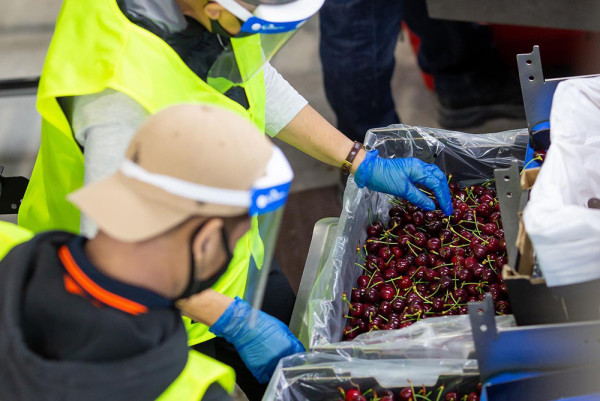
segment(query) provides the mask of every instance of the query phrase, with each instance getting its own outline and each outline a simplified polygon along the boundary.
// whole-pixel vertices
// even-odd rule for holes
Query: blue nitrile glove
[[[252,308],[249,304],[237,297],[220,317],[215,324],[210,327],[210,331],[216,335],[221,336],[235,347],[247,367],[261,384],[269,381],[280,359],[286,356],[306,351],[300,342],[289,330],[287,326],[275,318],[259,310],[253,329],[249,325]]]
[[[414,158],[385,159],[378,156],[378,150],[370,150],[367,154],[355,173],[355,181],[360,188],[365,186],[371,190],[390,194],[404,198],[413,204],[425,210],[435,210],[435,203],[414,185],[416,184],[422,185],[433,191],[443,212],[447,215],[452,214],[453,210],[451,200],[451,196],[445,174],[435,165],[426,163]]]

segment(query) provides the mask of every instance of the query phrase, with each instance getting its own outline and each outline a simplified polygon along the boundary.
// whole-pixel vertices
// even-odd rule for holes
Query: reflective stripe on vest
[[[75,141],[67,119],[57,101],[57,97],[76,96],[97,93],[109,88],[122,92],[135,100],[152,114],[165,107],[182,102],[205,103],[229,109],[252,120],[264,132],[265,92],[264,73],[255,74],[244,86],[249,103],[248,110],[221,94],[193,73],[170,46],[158,37],[130,22],[120,10],[115,0],[65,0],[58,18],[53,38],[46,58],[38,91],[37,107],[42,117],[41,145],[31,179],[19,211],[19,225],[37,232],[54,229],[79,233],[80,211],[66,200],[66,195],[83,186],[84,173],[83,154]],[[234,259],[229,269],[213,288],[217,291],[229,296],[243,296],[251,250],[251,234],[246,234],[238,243],[234,251]],[[187,322],[190,344],[195,344],[214,337],[203,324],[191,325]],[[256,47],[246,46],[236,54],[240,63],[240,70],[244,70],[244,60],[262,56]],[[251,38],[259,43],[260,37]]]
[[[233,391],[235,382],[235,374],[232,368],[217,361],[209,357],[192,350],[189,353],[188,360],[183,371],[171,385],[156,401],[176,401],[201,400],[211,384],[218,382],[230,395]]]

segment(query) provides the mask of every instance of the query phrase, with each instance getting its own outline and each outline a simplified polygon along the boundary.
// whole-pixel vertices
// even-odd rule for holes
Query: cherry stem
[[[473,212],[474,218],[475,227],[477,231],[480,236],[482,235],[478,227],[479,224],[478,223],[476,217],[477,217],[476,212],[476,211]]]
[[[453,307],[459,304],[459,302],[454,298],[452,293],[449,293],[449,295],[454,302],[454,306]]]
[[[364,270],[369,274],[371,274],[369,270],[361,264],[360,264],[356,262],[355,261],[355,265],[359,266],[360,267]]]
[[[441,286],[440,284],[435,291],[431,294],[430,294],[428,298],[431,298],[440,290]],[[433,303],[432,301],[431,303]]]
[[[433,194],[421,188],[418,188],[420,191],[430,196],[433,196]]]
[[[372,279],[373,281],[374,274],[373,274],[370,279],[369,284],[368,282],[367,288],[371,288],[381,283],[383,282],[378,282],[372,285],[371,286]]]
[[[409,241],[407,241],[407,244],[410,246],[415,248],[420,251],[424,251],[422,250],[424,249],[414,244]]]
[[[433,303],[433,302],[427,299],[422,296],[421,295],[418,291],[415,285],[412,286],[414,293],[426,303]]]
[[[411,380],[409,379],[407,380],[410,386],[412,394],[412,397],[416,397],[416,392],[415,392],[413,384]]]
[[[385,320],[387,323],[389,320],[380,314],[378,314],[378,316]]]
[[[388,246],[391,244],[389,240],[383,241],[382,239],[376,240],[371,240],[373,239],[367,241],[370,243],[373,243],[384,244]]]
[[[541,157],[537,156],[535,157],[533,157],[529,162],[524,165],[520,173],[520,175],[523,175],[524,171],[526,170],[529,165],[535,161],[543,161]]]
[[[466,241],[470,242],[470,240],[469,240],[457,232],[454,228],[455,227],[450,227],[451,232],[452,232],[460,237]]]
[[[404,227],[403,231],[412,238],[415,239],[416,239],[416,237],[408,232]]]
[[[439,391],[437,397],[435,401],[440,401],[444,388],[444,385],[442,384],[439,389]]]
[[[451,245],[458,241],[459,240],[454,239],[456,240],[454,240],[451,242],[447,244],[444,245],[449,246]]]
[[[447,220],[446,221],[446,228],[447,230],[450,224],[450,219],[448,218],[444,219],[441,221],[443,222],[443,220]],[[443,244],[443,241],[442,242]]]
[[[413,248],[410,243],[410,242],[407,241],[407,246],[408,244],[409,249],[414,255],[415,257],[418,256],[418,255]]]
[[[360,248],[361,247],[357,246],[357,254],[360,259],[364,262],[366,262],[366,258],[363,258],[362,254],[360,250]]]
[[[394,282],[391,283],[394,285],[394,286],[396,290],[396,294],[392,300],[389,302],[391,302],[395,301],[399,296],[400,298],[400,289],[396,286]]]
[[[351,303],[348,299],[347,297],[347,293],[344,291],[342,296],[342,300],[348,304],[350,308],[350,310],[354,310],[354,308],[353,308]]]
[[[470,232],[471,232],[471,234],[483,241],[484,240],[480,237],[481,235],[481,233],[478,228],[478,223],[475,221],[461,220],[458,224],[460,227]],[[462,226],[462,223],[475,223],[475,225],[476,229],[470,229],[466,227]],[[474,234],[476,230],[479,235]]]

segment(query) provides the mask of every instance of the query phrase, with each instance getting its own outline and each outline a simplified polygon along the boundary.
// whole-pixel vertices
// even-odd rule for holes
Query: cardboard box
[[[582,304],[578,292],[585,287],[586,291],[592,284],[588,283],[558,290],[547,286],[544,278],[533,278],[535,259],[534,250],[521,219],[521,212],[519,212],[519,229],[516,242],[518,256],[514,267],[505,264],[503,271],[503,275],[508,291],[508,295],[516,322],[518,326],[528,325],[560,323],[593,319],[592,315],[581,312]],[[525,170],[521,178],[522,197],[528,197],[529,191],[533,186],[539,172],[539,168]]]

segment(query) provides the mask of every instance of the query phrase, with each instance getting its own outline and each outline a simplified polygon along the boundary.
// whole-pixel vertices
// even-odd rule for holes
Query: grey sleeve
[[[97,94],[80,96],[64,100],[61,104],[66,109],[76,141],[83,148],[85,172],[84,179],[84,185],[98,181],[115,172],[123,158],[128,145],[139,126],[149,114],[143,107],[127,95],[110,89]],[[95,236],[97,228],[94,222],[82,215],[80,228],[81,234],[90,237]]]
[[[264,67],[264,74],[266,90],[266,106],[265,110],[266,132],[271,137],[276,136],[308,103],[302,95],[300,95],[268,62]]]

